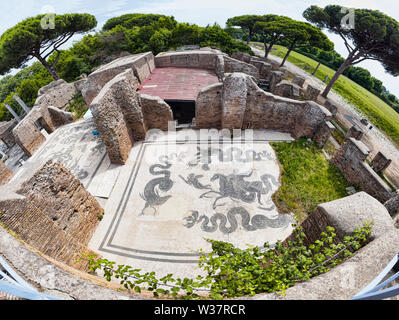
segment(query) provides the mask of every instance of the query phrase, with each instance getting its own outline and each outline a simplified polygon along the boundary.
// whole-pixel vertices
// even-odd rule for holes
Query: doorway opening
[[[173,100],[165,100],[165,101],[171,108],[173,113],[173,117],[175,121],[177,121],[178,126],[179,125],[191,125],[193,120],[194,117],[195,119],[195,101]]]

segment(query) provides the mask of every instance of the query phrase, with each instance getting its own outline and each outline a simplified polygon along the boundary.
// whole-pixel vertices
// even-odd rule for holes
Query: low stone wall
[[[197,128],[210,128],[214,125],[221,124],[221,128],[234,129],[243,129],[247,128],[260,129],[267,129],[290,133],[296,138],[304,136],[312,138],[317,137],[318,143],[322,145],[326,142],[331,133],[332,125],[327,123],[331,115],[328,110],[312,101],[297,101],[273,95],[260,89],[250,76],[242,73],[227,74],[222,84],[218,86],[208,87],[203,89],[198,96],[196,103],[197,112],[196,117],[196,124]],[[207,104],[207,108],[203,111],[199,110]],[[208,101],[213,101],[213,105],[209,105]],[[212,113],[212,119],[209,119],[209,113]]]
[[[198,95],[195,103],[196,107],[196,114],[195,119],[196,123],[196,127],[203,128],[214,128],[221,129],[222,109],[222,101],[223,83],[216,83],[204,88],[200,91]]]
[[[234,73],[238,72],[247,74],[253,77],[258,81],[260,76],[259,77],[259,72],[258,68],[257,68],[251,64],[247,63],[231,58],[227,56],[223,56],[224,62],[224,72],[227,73]]]
[[[144,120],[146,130],[155,129],[159,129],[164,131],[168,131],[168,122],[173,120],[173,114],[171,109],[169,105],[163,100],[161,98],[143,94],[140,94],[140,102]]]
[[[143,139],[145,135],[145,131],[142,112],[139,102],[139,95],[136,90],[138,81],[133,74],[132,69],[128,69],[116,76],[106,84],[95,98],[90,106],[90,109],[96,122],[97,128],[106,147],[108,155],[112,163],[124,164],[126,161],[135,140]]]
[[[395,196],[394,196],[385,203],[384,204],[384,205],[390,214],[392,216],[396,216],[394,215],[399,214],[399,190],[398,189]],[[397,220],[399,223],[399,215],[397,216]]]
[[[317,102],[318,100],[318,96],[319,96],[321,91],[319,89],[312,86],[308,84],[304,92],[304,98],[307,100],[311,100]]]
[[[351,138],[348,139],[334,155],[331,161],[339,168],[348,181],[360,187],[364,191],[368,193],[377,199],[382,203],[384,203],[394,196],[394,194],[389,187],[365,161],[371,151],[360,141]]]
[[[150,52],[122,57],[115,60],[101,67],[89,75],[82,88],[82,94],[85,101],[88,106],[91,104],[94,99],[99,93],[106,83],[112,79],[117,75],[123,72],[127,69],[131,69],[140,83],[146,79],[155,67],[154,57],[151,52]]]
[[[6,122],[1,122],[0,125],[0,140],[9,148],[10,148],[16,144],[15,139],[13,135],[12,131],[18,123],[16,119]]]
[[[62,79],[54,81],[47,85],[41,88],[38,92],[38,97],[36,101],[35,100],[35,105],[40,107],[44,106],[45,107],[52,106],[61,109],[65,110],[73,99],[77,91],[74,85],[69,83]]]
[[[399,240],[399,230],[395,228],[394,222],[383,205],[365,192],[360,192],[351,196],[319,205],[301,225],[306,236],[305,243],[311,243],[320,238],[320,234],[325,231],[326,226],[333,226],[339,239],[352,234],[356,228],[362,227],[364,222],[375,222],[372,228],[371,241],[367,245],[355,253],[353,257],[348,259],[328,272],[296,285],[286,290],[284,295],[272,294],[259,294],[247,299],[267,300],[346,300],[352,297],[367,285],[381,272],[397,253],[397,244]],[[292,235],[285,242],[292,240]]]
[[[345,136],[346,139],[353,138],[357,140],[361,140],[363,136],[363,132],[361,128],[356,125],[353,125],[347,132]]]
[[[50,161],[45,164],[34,176],[23,184],[17,192],[29,199],[31,203],[35,203],[37,208],[46,214],[48,218],[57,223],[60,228],[71,236],[74,240],[83,244],[87,244],[99,222],[98,216],[102,213],[102,209],[98,203],[84,188],[78,179],[73,176],[65,166],[60,163],[53,163]]]
[[[102,278],[88,274],[82,271],[78,271],[67,266],[50,258],[34,252],[23,243],[20,239],[16,239],[3,228],[0,225],[0,254],[12,267],[17,273],[41,292],[67,300],[112,300],[141,299],[141,297],[122,292],[119,290],[112,290],[107,282]]]
[[[258,69],[259,77],[261,79],[263,79],[268,80],[273,69],[272,65],[264,58],[249,55],[249,54],[241,52],[233,52],[231,56],[231,57],[235,59],[254,66]],[[242,71],[236,71],[239,72],[244,72]]]
[[[195,68],[213,70],[220,79],[222,79],[225,73],[242,72],[250,75],[254,77],[258,80],[259,78],[259,72],[258,68],[251,64],[235,59],[224,54],[221,51],[207,48],[203,48],[203,50],[172,51],[159,53],[155,58],[155,64],[157,68],[172,67]]]
[[[13,130],[13,135],[17,144],[28,156],[32,156],[34,153],[46,139],[37,127],[36,122],[39,122],[42,127],[49,133],[54,132],[58,127],[73,122],[73,117],[71,113],[63,111],[51,106],[35,105],[29,113]]]
[[[157,68],[174,67],[193,68],[197,68],[211,70],[215,70],[218,62],[218,58],[217,56],[221,54],[219,50],[211,50],[207,51],[203,50],[189,50],[185,51],[177,51],[163,52],[158,54],[155,58],[155,65]]]
[[[60,163],[53,163],[49,161],[26,182],[21,181],[13,182],[13,186],[7,185],[0,188],[0,224],[17,235],[17,237],[42,253],[56,260],[78,269],[87,270],[87,262],[77,260],[84,253],[93,253],[86,246],[99,222],[98,216],[104,212],[94,198],[84,188],[80,181],[75,177]]]
[[[392,162],[392,160],[390,159],[381,152],[378,152],[371,162],[371,165],[376,172],[381,172],[388,168],[388,167]]]
[[[331,101],[327,99],[326,98],[324,105],[332,114],[334,117],[337,114],[338,108],[336,104]]]
[[[284,97],[297,100],[301,97],[302,93],[302,88],[298,85],[285,80],[283,80],[275,86],[272,92],[273,94]]]
[[[13,175],[13,172],[7,168],[7,167],[4,163],[4,162],[0,160],[0,185],[2,185],[7,184]]]

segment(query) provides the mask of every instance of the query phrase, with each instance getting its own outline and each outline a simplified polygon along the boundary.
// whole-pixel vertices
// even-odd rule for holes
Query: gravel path
[[[379,150],[392,159],[392,163],[385,172],[388,177],[399,187],[399,151],[384,133],[377,128],[373,127],[373,129],[369,131],[367,130],[365,135],[362,141],[368,146],[371,151],[371,157],[374,157]],[[346,125],[348,129],[352,125],[345,115],[349,115],[359,120],[363,118],[367,118],[367,116],[357,109],[354,105],[349,103],[342,96],[332,91],[329,94],[329,99],[335,101],[338,107],[338,112],[337,117],[343,125]],[[307,83],[323,91],[326,86],[326,84],[319,79],[293,64],[287,61],[284,66],[291,72],[297,74],[306,78]],[[264,56],[264,51],[253,47],[250,47],[256,55]],[[282,59],[273,55],[269,55],[268,59],[277,61],[281,63]]]

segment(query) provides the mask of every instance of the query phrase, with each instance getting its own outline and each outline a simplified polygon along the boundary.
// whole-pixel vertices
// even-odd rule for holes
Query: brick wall
[[[13,172],[7,168],[3,161],[0,160],[0,185],[3,185],[9,182],[9,181],[13,175]]]
[[[97,202],[84,188],[80,181],[76,178],[60,163],[53,163],[49,160],[30,180],[23,183],[18,193],[24,196],[10,195],[8,200],[4,197],[0,204],[0,223],[7,229],[13,232],[22,240],[40,252],[48,256],[75,268],[86,270],[86,263],[76,260],[84,253],[94,253],[86,247],[99,222],[98,216],[104,212]]]
[[[370,152],[368,148],[360,141],[355,140],[354,138],[348,139],[334,155],[331,161],[338,167],[349,182],[358,186],[363,190],[383,203],[384,203],[394,196],[394,194],[389,187],[365,161]]]

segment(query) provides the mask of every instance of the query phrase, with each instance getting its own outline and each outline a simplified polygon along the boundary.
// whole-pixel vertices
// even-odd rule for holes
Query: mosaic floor
[[[273,243],[278,240],[286,238],[292,231],[293,218],[289,215],[280,215],[270,197],[278,189],[280,169],[274,152],[268,142],[273,141],[292,140],[289,135],[273,132],[258,132],[251,140],[240,136],[236,139],[224,138],[221,132],[215,131],[206,137],[199,137],[199,131],[188,130],[153,137],[135,145],[126,164],[120,168],[120,173],[105,208],[105,215],[88,246],[103,256],[120,264],[126,264],[162,275],[170,273],[181,276],[192,276],[197,270],[197,264],[200,250],[210,251],[210,245],[203,238],[227,241],[243,248],[248,244],[262,246],[264,242]]]
[[[110,166],[109,159],[106,153],[105,147],[100,137],[91,133],[97,129],[93,119],[67,125],[60,128],[53,133],[47,136],[47,140],[24,165],[16,174],[14,178],[24,175],[30,168],[31,164],[35,163],[35,167],[40,166],[49,160],[58,161],[62,163],[82,182],[86,189],[95,191],[99,181],[99,176],[104,170],[108,170]],[[98,196],[96,192],[92,195]]]

